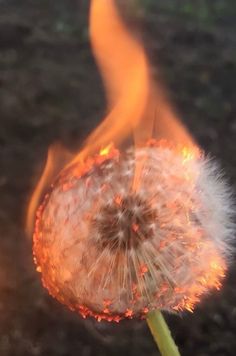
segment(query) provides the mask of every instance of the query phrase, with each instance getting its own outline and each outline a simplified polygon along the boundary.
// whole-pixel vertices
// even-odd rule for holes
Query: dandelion
[[[77,162],[62,170],[38,209],[34,237],[34,253],[36,266],[42,274],[42,282],[51,295],[74,311],[78,311],[83,317],[92,316],[98,320],[119,321],[124,318],[145,317],[148,312],[156,309],[177,312],[185,310],[192,311],[203,295],[213,288],[219,289],[225,274],[229,253],[229,243],[231,232],[229,193],[214,163],[208,160],[197,150],[172,146],[163,142],[151,141],[143,147],[128,150],[122,153],[111,147],[88,159],[82,164]]]

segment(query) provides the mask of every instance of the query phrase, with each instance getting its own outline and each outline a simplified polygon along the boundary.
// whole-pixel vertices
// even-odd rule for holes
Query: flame
[[[138,41],[131,35],[122,21],[113,0],[92,0],[90,12],[90,37],[92,49],[104,81],[108,102],[108,114],[101,123],[90,135],[86,141],[82,151],[75,157],[75,161],[83,160],[89,155],[108,145],[112,142],[117,145],[121,143],[131,132],[137,128],[141,121],[147,105],[150,88],[149,68],[146,56],[142,47]]]
[[[108,105],[108,114],[101,123],[88,137],[79,153],[70,160],[65,160],[69,165],[75,162],[84,162],[87,157],[100,151],[100,155],[108,154],[113,142],[116,146],[121,144],[132,134],[135,146],[139,146],[151,139],[164,139],[188,147],[189,151],[196,145],[187,130],[180,122],[167,100],[163,89],[152,80],[150,74],[150,66],[143,47],[123,22],[114,0],[92,0],[90,10],[90,38],[93,52],[102,76],[106,90]],[[57,156],[62,154],[57,151],[55,155],[55,149],[49,149],[48,159],[42,176],[30,201],[27,218],[27,230],[31,235],[35,212],[44,190],[53,180],[58,170],[58,160]],[[141,169],[142,162],[136,165],[133,186],[134,190],[139,188],[139,173]]]
[[[45,189],[49,186],[57,174],[61,169],[67,161],[68,162],[71,158],[71,154],[59,144],[55,143],[49,148],[46,163],[41,177],[33,193],[29,203],[26,221],[26,231],[28,236],[31,236],[33,231],[35,216],[36,211],[38,207],[40,199],[41,199]]]

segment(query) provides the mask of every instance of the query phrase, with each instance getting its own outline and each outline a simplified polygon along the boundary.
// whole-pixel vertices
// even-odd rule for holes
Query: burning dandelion
[[[227,254],[227,241],[230,231],[228,217],[227,193],[223,183],[216,177],[214,166],[205,160],[199,152],[190,152],[186,149],[175,148],[161,142],[153,141],[135,151],[127,150],[123,155],[113,148],[89,159],[82,165],[77,162],[61,172],[38,211],[34,241],[34,252],[36,264],[41,273],[44,285],[55,298],[85,316],[94,316],[99,320],[104,319],[118,321],[124,317],[144,316],[151,309],[165,309],[171,311],[192,310],[203,294],[214,288],[219,288],[226,269],[224,258]],[[141,162],[139,177],[139,190],[134,189],[133,184],[135,173],[135,166]]]
[[[92,48],[106,85],[110,109],[107,116],[88,138],[80,152],[61,170],[37,211],[33,247],[37,270],[42,273],[42,280],[49,293],[72,310],[80,312],[83,317],[92,316],[98,320],[119,321],[124,318],[147,317],[148,323],[163,355],[179,355],[162,317],[149,312],[155,310],[181,311],[186,310],[192,311],[203,295],[213,288],[219,289],[225,273],[229,252],[229,241],[232,233],[230,195],[213,162],[208,161],[196,146],[190,135],[177,118],[160,88],[151,81],[148,62],[141,44],[132,36],[121,20],[113,0],[91,0],[90,29]],[[55,172],[53,151],[49,152],[48,162],[30,203],[27,226],[30,231],[36,206],[43,191]],[[119,147],[132,133],[135,146],[121,153],[110,142]],[[153,118],[153,108],[158,108],[158,116]]]

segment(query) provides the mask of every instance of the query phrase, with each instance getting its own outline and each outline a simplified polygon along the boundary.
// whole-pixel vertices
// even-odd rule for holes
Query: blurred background
[[[157,349],[144,321],[123,321],[116,325],[90,320],[85,320],[69,311],[50,297],[42,287],[32,261],[31,244],[24,232],[26,211],[30,196],[44,166],[48,148],[51,143],[58,141],[71,150],[78,149],[90,131],[99,123],[105,112],[106,108],[103,86],[91,53],[88,36],[88,0],[0,0],[0,229],[0,356],[43,355],[53,356],[158,355]],[[119,0],[119,6],[125,18],[142,36],[154,73],[157,69],[168,89],[170,98],[187,127],[203,148],[219,161],[234,188],[236,181],[236,106],[235,93],[236,71],[236,0]],[[193,314],[187,313],[181,316],[165,315],[182,354],[201,356],[214,355],[218,356],[235,355],[236,345],[236,275],[233,258],[232,266],[221,291],[205,298]]]

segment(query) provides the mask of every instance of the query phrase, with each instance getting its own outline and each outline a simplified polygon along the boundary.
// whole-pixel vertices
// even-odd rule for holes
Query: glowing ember
[[[226,243],[229,236],[228,197],[224,184],[218,179],[214,167],[198,153],[185,148],[176,148],[153,140],[148,144],[135,150],[130,149],[123,154],[111,147],[96,156],[88,158],[84,164],[75,163],[63,170],[60,174],[38,210],[34,238],[34,253],[37,270],[42,273],[43,284],[55,298],[73,310],[80,312],[83,317],[94,316],[99,320],[118,321],[123,318],[144,317],[150,309],[165,309],[171,311],[192,310],[203,294],[214,288],[219,288],[225,272]],[[139,190],[132,189],[136,165],[139,165]]]

